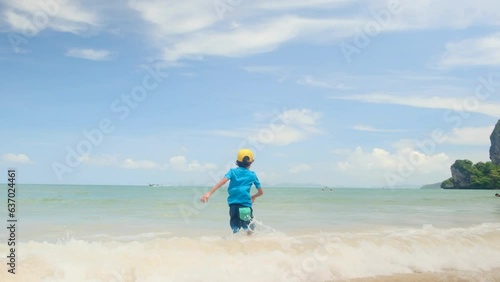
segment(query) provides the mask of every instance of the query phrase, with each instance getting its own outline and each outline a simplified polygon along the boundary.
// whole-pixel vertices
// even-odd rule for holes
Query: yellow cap
[[[254,160],[254,155],[252,151],[248,149],[242,149],[238,151],[237,159],[238,160],[236,161],[243,162],[243,159],[247,156],[249,158],[249,162],[253,162]]]

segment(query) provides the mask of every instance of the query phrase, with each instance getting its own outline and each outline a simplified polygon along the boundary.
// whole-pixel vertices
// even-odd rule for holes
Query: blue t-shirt
[[[240,204],[247,207],[251,207],[252,205],[250,190],[253,183],[257,189],[261,189],[261,185],[257,176],[254,172],[246,168],[238,167],[229,170],[225,176],[230,182],[228,189],[229,196],[228,197],[228,204]]]

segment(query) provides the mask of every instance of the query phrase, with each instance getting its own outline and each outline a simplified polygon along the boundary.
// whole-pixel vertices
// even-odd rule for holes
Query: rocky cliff
[[[451,171],[454,187],[459,189],[462,188],[468,188],[471,184],[471,174],[467,168],[472,166],[474,164],[470,161],[466,160],[464,160],[465,165],[460,162],[461,161],[456,161],[451,167]]]
[[[490,151],[490,158],[493,163],[497,165],[500,165],[500,120],[499,120],[496,125],[490,137],[491,144]]]
[[[490,155],[491,162],[479,162],[475,164],[469,160],[456,160],[454,164],[451,167],[451,171],[452,177],[449,179],[441,183],[441,188],[450,189],[500,189],[500,119],[496,125],[490,137],[491,142]]]

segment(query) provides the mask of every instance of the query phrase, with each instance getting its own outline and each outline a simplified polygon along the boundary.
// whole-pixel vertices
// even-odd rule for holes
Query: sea
[[[500,281],[500,198],[491,190],[395,189],[351,188],[296,188],[264,187],[264,195],[257,199],[253,207],[256,230],[251,236],[244,232],[233,234],[229,226],[229,211],[226,200],[228,191],[222,187],[205,205],[198,200],[210,187],[74,185],[38,185],[18,184],[16,192],[15,274],[8,272],[11,248],[7,206],[7,189],[0,194],[0,215],[5,226],[0,233],[0,282],[19,281],[96,281],[129,282],[134,281],[265,282],[400,281]]]

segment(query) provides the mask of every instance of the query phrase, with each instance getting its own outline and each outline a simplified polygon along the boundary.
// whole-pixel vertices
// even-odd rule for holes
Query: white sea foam
[[[251,237],[242,232],[233,236],[228,223],[227,204],[224,200],[213,201],[199,209],[193,203],[194,193],[189,189],[179,188],[150,190],[146,193],[139,187],[65,187],[50,187],[35,186],[24,188],[18,234],[17,275],[0,271],[0,282],[77,281],[173,281],[177,282],[206,281],[254,281],[319,282],[352,280],[385,282],[390,281],[500,281],[500,218],[500,209],[498,198],[491,195],[490,191],[402,190],[370,189],[338,189],[333,193],[322,193],[312,189],[268,189],[265,196],[254,206],[257,230]],[[5,266],[8,249],[6,242],[0,242],[0,263]],[[188,215],[179,211],[181,207],[191,207]],[[87,192],[75,195],[74,190]]]
[[[491,223],[464,228],[436,228],[429,226],[418,228],[394,228],[382,230],[368,230],[357,232],[315,233],[300,235],[290,235],[265,231],[249,236],[242,234],[225,237],[210,235],[195,237],[169,237],[165,233],[150,240],[151,235],[135,237],[128,241],[105,240],[95,241],[75,239],[54,243],[31,241],[22,243],[18,248],[18,274],[13,276],[5,271],[0,273],[0,281],[73,281],[163,281],[274,281],[336,281],[357,278],[410,273],[435,273],[444,272],[469,273],[474,281],[481,281],[482,274],[493,271],[500,266],[500,224]],[[0,256],[6,258],[7,246],[3,243],[0,247]]]

